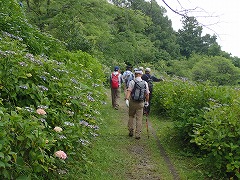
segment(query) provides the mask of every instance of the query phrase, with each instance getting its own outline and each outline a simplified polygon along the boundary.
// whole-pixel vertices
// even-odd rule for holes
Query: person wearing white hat
[[[151,70],[148,66],[145,70],[145,74],[142,75],[142,79],[148,83],[149,91],[150,91],[149,98],[149,106],[145,107],[144,110],[144,114],[149,114],[150,112],[150,106],[152,97],[153,89],[153,82],[158,82],[163,81],[163,79],[159,79],[154,76],[150,74]]]
[[[142,126],[143,110],[144,106],[147,107],[149,103],[149,90],[147,82],[143,81],[141,77],[143,73],[142,71],[138,69],[138,70],[135,71],[135,79],[131,81],[130,80],[129,86],[127,90],[127,93],[125,97],[127,107],[129,107],[129,117],[128,124],[129,136],[132,137],[134,133],[134,118],[136,118],[135,138],[140,140]],[[145,103],[144,101],[145,99]]]

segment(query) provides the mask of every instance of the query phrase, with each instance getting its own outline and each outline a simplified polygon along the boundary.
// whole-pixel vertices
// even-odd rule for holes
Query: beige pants
[[[144,102],[142,101],[136,101],[130,100],[129,105],[129,117],[128,126],[128,130],[131,131],[135,129],[135,135],[136,137],[140,137],[142,128],[142,124],[143,112]],[[136,130],[134,127],[134,118],[136,118]]]
[[[115,89],[111,88],[112,103],[112,105],[115,109],[116,108],[119,106],[119,101],[121,90],[120,86],[119,88]]]

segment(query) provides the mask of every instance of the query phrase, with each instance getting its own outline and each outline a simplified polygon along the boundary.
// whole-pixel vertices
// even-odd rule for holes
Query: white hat
[[[143,71],[145,69],[142,67],[138,67],[140,68],[138,69]]]
[[[143,71],[138,69],[136,71],[135,69],[135,74],[143,74]]]
[[[145,70],[146,72],[150,72],[152,70],[150,68],[146,68]]]

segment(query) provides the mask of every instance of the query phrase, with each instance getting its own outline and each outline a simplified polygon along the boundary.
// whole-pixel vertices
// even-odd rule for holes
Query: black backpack
[[[151,77],[151,74],[150,76],[146,76],[148,77],[147,81],[150,93],[152,91],[153,85],[153,81]]]
[[[131,94],[132,99],[136,101],[144,101],[145,97],[146,89],[146,85],[144,80],[140,81],[138,81],[134,80],[135,84],[134,83],[134,87]]]

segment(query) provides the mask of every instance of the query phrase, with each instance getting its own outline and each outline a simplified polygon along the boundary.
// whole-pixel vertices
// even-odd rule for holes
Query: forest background
[[[173,30],[171,21],[166,15],[166,9],[160,6],[154,0],[149,2],[143,0],[125,1],[114,0],[110,3],[103,0],[96,1],[92,0],[88,1],[60,1],[56,0],[36,1],[26,0],[22,6],[30,23],[36,25],[41,31],[49,33],[54,37],[66,43],[67,49],[71,51],[81,50],[90,54],[101,62],[106,67],[105,72],[109,74],[114,65],[120,65],[124,69],[126,64],[137,66],[144,64],[151,66],[158,72],[183,76],[193,80],[202,81],[209,80],[220,85],[229,84],[233,85],[238,83],[240,62],[238,57],[232,57],[230,53],[222,51],[220,46],[217,42],[217,36],[208,34],[202,35],[203,28],[194,17],[182,17],[183,28],[176,32]]]

